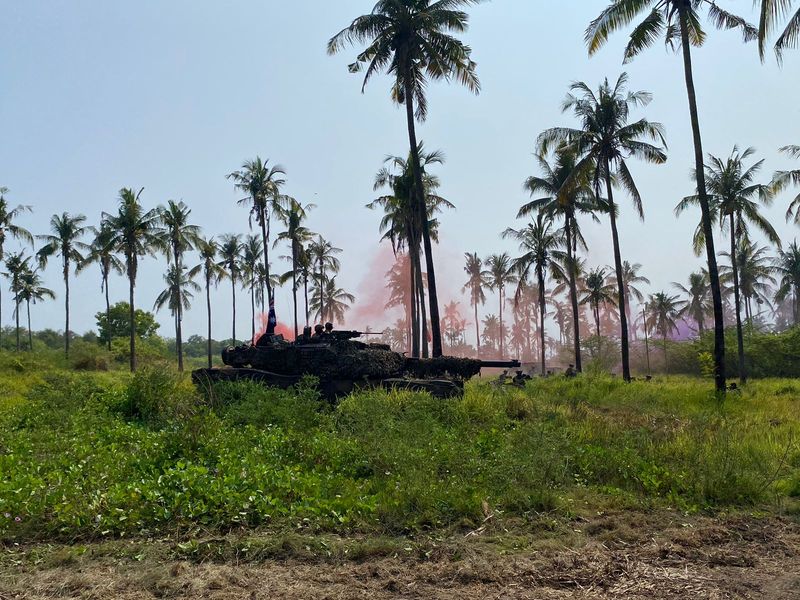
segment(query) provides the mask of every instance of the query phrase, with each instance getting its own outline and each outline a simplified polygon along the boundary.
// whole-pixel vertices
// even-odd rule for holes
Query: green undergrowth
[[[80,373],[0,364],[0,537],[6,541],[86,539],[272,528],[300,534],[399,535],[423,531],[470,529],[506,520],[538,527],[554,519],[567,519],[583,510],[673,508],[684,511],[731,510],[796,511],[800,497],[800,381],[757,380],[719,402],[705,380],[674,377],[627,384],[615,378],[593,377],[535,379],[524,388],[494,386],[488,378],[468,383],[464,398],[442,401],[421,393],[373,391],[351,395],[334,407],[320,400],[310,379],[289,392],[250,384],[220,384],[199,393],[186,377],[164,369],[144,369],[132,377],[121,373]]]

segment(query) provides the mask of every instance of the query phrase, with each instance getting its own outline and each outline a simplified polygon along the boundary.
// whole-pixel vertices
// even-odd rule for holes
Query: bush
[[[85,371],[107,371],[111,360],[110,354],[103,348],[94,343],[86,342],[81,340],[77,340],[71,345],[70,358],[70,365],[74,370]]]
[[[111,407],[127,419],[137,420],[153,424],[165,424],[171,420],[187,418],[196,413],[198,405],[196,391],[187,378],[165,367],[144,367],[135,372],[123,393]]]

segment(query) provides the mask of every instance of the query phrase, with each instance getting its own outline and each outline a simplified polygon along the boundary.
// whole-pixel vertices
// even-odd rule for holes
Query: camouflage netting
[[[338,341],[328,344],[312,344],[298,345],[283,343],[257,348],[253,346],[228,351],[223,357],[225,363],[232,366],[250,366],[257,369],[285,375],[313,374],[323,379],[355,379],[396,377],[402,375],[405,359],[401,354],[387,350],[367,347],[364,343],[349,341]]]

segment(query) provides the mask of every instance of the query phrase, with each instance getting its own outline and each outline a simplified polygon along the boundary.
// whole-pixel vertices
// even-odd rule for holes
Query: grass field
[[[137,374],[40,371],[36,365],[7,359],[0,378],[0,535],[5,541],[66,540],[263,528],[313,533],[404,535],[422,531],[477,528],[487,519],[543,525],[603,510],[670,508],[688,513],[742,510],[797,515],[800,498],[800,381],[756,380],[721,403],[713,397],[709,381],[677,378],[627,384],[613,378],[554,378],[529,382],[526,388],[496,387],[488,379],[470,382],[463,400],[439,401],[422,394],[375,391],[356,394],[332,408],[319,400],[310,383],[291,393],[244,384],[219,385],[208,393],[199,393],[188,380],[166,369],[148,369]]]

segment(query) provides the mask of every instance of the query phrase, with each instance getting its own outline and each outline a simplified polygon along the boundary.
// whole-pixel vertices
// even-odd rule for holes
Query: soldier
[[[576,375],[575,369],[573,364],[569,364],[567,369],[565,371],[565,376],[568,377],[575,377]]]
[[[322,336],[324,332],[324,328],[322,324],[317,324],[314,328],[314,333],[312,336],[312,340],[316,340],[318,341],[322,339]]]
[[[326,322],[324,328],[326,333],[330,334],[333,330],[333,324],[330,322]]]

